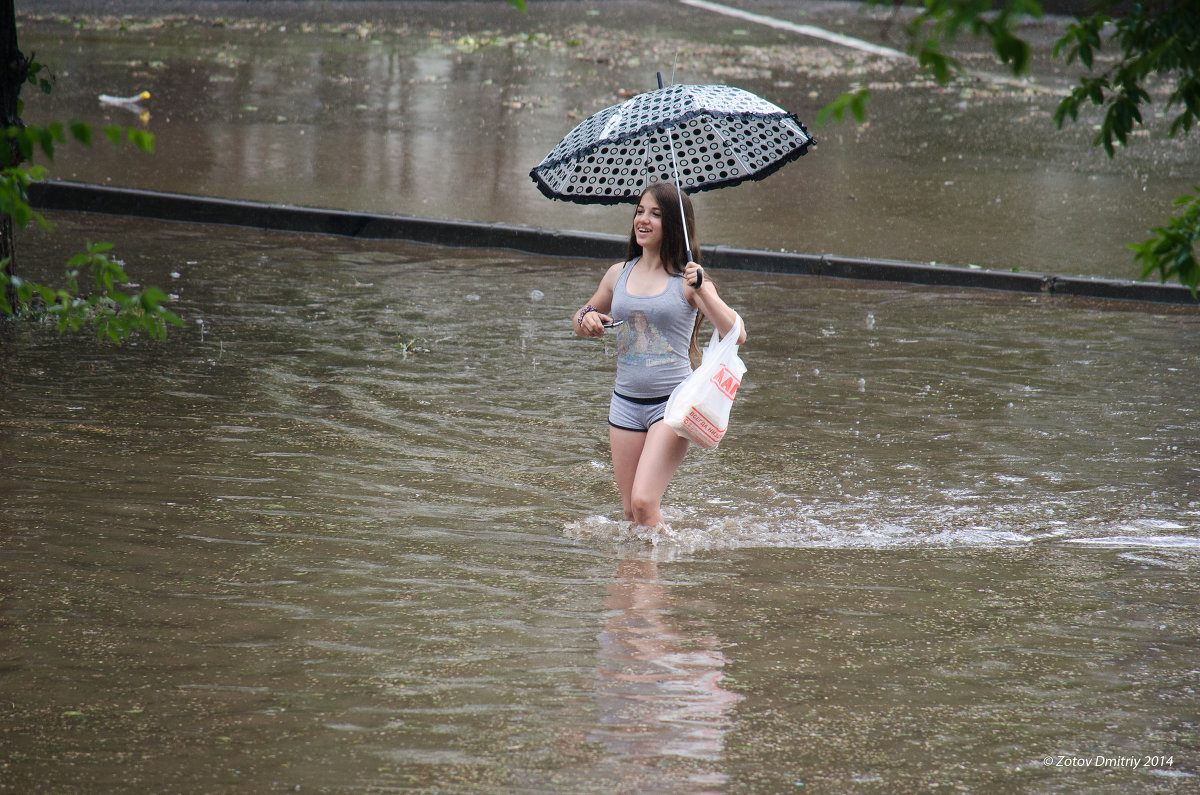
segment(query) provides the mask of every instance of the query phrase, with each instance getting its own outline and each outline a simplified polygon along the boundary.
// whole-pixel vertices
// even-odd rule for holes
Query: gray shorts
[[[652,424],[663,420],[669,395],[655,398],[642,398],[628,397],[614,392],[610,403],[609,422],[611,426],[619,429],[637,432],[647,432]]]

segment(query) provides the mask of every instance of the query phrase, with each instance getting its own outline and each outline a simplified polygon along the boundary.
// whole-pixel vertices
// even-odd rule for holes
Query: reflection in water
[[[630,766],[650,774],[681,775],[686,782],[717,785],[728,778],[715,767],[723,753],[723,740],[730,721],[729,711],[742,697],[720,686],[726,659],[718,647],[718,639],[710,635],[686,635],[669,621],[671,602],[655,561],[626,559],[619,562],[615,579],[609,586],[605,606],[612,612],[599,637],[599,665],[596,684],[599,722],[588,738],[603,745],[605,756],[599,765],[601,776],[615,770],[619,780],[628,779]],[[664,765],[661,758],[674,756],[700,763],[704,772],[685,766]],[[660,792],[671,782],[659,782]]]
[[[1057,132],[1050,118],[1065,77],[1049,70],[1047,29],[1036,28],[1030,88],[973,82],[933,88],[911,66],[751,25],[731,31],[727,18],[663,3],[606,2],[603,15],[586,3],[540,3],[537,14],[518,15],[504,3],[424,3],[226,4],[219,22],[191,16],[148,20],[125,16],[90,19],[67,0],[43,0],[22,19],[21,43],[60,76],[52,96],[26,96],[30,123],[76,118],[99,125],[128,122],[126,112],[98,105],[97,93],[151,90],[149,128],[157,136],[155,157],[107,147],[61,147],[54,174],[63,178],[147,189],[336,208],[612,233],[612,215],[606,209],[546,201],[527,174],[579,119],[620,99],[619,93],[653,89],[655,71],[678,63],[678,82],[729,83],[760,94],[812,123],[819,109],[856,81],[872,88],[870,124],[826,125],[815,152],[765,181],[701,197],[707,244],[947,263],[1026,271],[1129,277],[1137,275],[1126,245],[1163,221],[1174,197],[1191,190],[1200,148],[1162,133],[1166,118],[1147,120],[1152,130],[1112,161],[1090,148],[1087,122]],[[884,36],[884,22],[841,3],[796,4],[746,0],[739,4],[874,39]],[[73,16],[42,10],[48,5],[69,7]]]

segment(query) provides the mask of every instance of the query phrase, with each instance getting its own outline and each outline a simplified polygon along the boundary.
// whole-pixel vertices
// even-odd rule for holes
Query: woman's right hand
[[[573,329],[579,337],[602,337],[605,331],[603,323],[612,322],[612,318],[604,312],[611,311],[614,286],[625,263],[615,263],[609,268],[592,297],[572,318]]]
[[[589,337],[602,337],[605,331],[604,323],[613,321],[611,317],[596,310],[587,313],[583,317],[579,325],[579,330],[580,336]]]

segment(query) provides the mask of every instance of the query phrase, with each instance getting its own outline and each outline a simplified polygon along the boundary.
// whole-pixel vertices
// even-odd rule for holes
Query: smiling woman
[[[687,257],[693,250],[698,261],[701,252],[694,237],[695,223],[691,201],[672,184],[658,181],[641,193],[634,215],[626,260],[610,267],[589,302],[575,314],[575,333],[582,337],[603,337],[610,323],[630,321],[619,329],[616,386],[610,399],[609,436],[614,476],[621,494],[625,519],[648,529],[664,525],[661,509],[662,498],[690,443],[662,422],[671,391],[689,375],[701,319],[708,319],[723,336],[734,327],[736,315],[720,298],[711,279],[705,281],[700,263]],[[739,334],[739,344],[745,340],[744,325]]]

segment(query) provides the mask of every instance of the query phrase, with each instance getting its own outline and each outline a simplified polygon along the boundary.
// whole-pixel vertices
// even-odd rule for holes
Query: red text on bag
[[[714,385],[727,397],[732,401],[741,382],[726,366],[722,365],[719,371],[715,374],[711,380]]]
[[[703,447],[709,449],[715,448],[725,434],[726,429],[720,428],[700,412],[697,408],[692,407],[684,420],[684,425],[691,433],[692,440]]]

